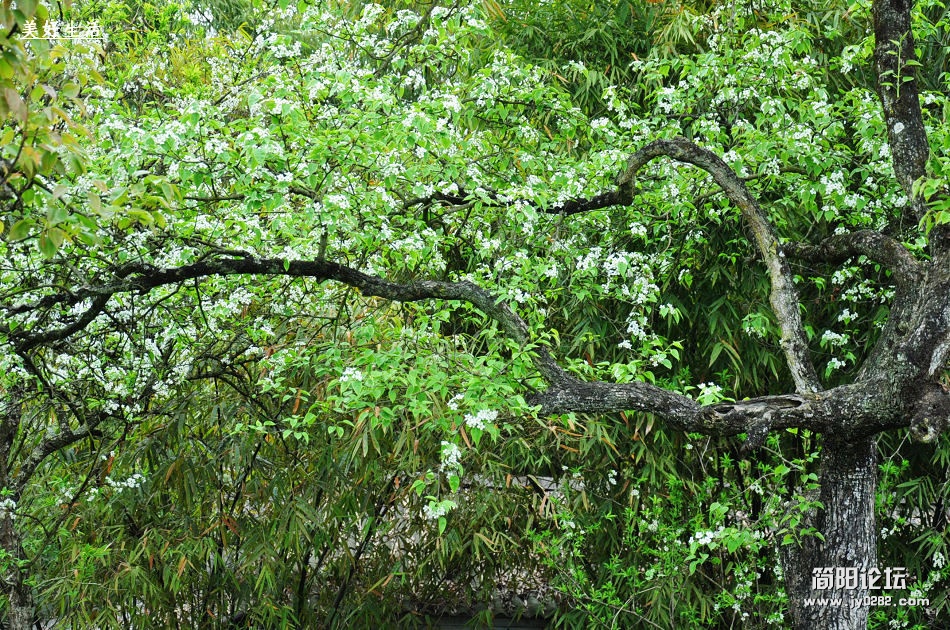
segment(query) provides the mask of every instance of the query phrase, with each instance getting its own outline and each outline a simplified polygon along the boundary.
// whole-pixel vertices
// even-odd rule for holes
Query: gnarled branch
[[[771,283],[770,301],[779,321],[782,332],[781,345],[799,393],[821,391],[817,374],[808,354],[808,345],[800,316],[798,295],[792,275],[779,242],[768,220],[753,195],[730,167],[715,154],[682,138],[671,139],[654,141],[638,151],[629,159],[626,170],[618,181],[621,188],[632,192],[635,178],[640,169],[655,158],[665,156],[697,166],[711,175],[727,196],[740,210],[745,221],[752,233],[756,247],[765,262],[769,272]]]
[[[789,256],[812,262],[839,263],[857,255],[863,255],[888,267],[892,273],[896,284],[901,288],[914,286],[920,282],[922,273],[921,266],[909,251],[899,242],[876,231],[862,230],[855,232],[830,236],[817,245],[802,243],[784,243],[784,249]]]
[[[539,212],[549,214],[572,215],[617,206],[629,205],[633,200],[629,190],[625,188],[618,189],[602,193],[589,198],[576,198],[553,203],[549,206],[542,206],[532,201],[522,200],[515,201],[502,199],[497,193],[490,192],[486,193],[491,205],[497,207],[504,207],[513,206],[517,203],[523,203]],[[424,197],[414,198],[403,203],[404,209],[419,205],[425,206],[436,203],[453,206],[463,206],[472,202],[470,194],[463,189],[456,194],[436,192]]]
[[[228,255],[216,251],[216,255],[182,267],[163,268],[133,263],[116,272],[116,282],[96,287],[86,287],[62,300],[94,299],[97,305],[120,293],[147,292],[155,288],[212,276],[261,275],[311,278],[320,281],[335,281],[357,289],[363,294],[401,302],[435,299],[464,301],[473,305],[495,321],[509,338],[531,351],[535,366],[548,385],[547,389],[528,399],[546,415],[570,412],[591,413],[632,410],[653,414],[675,429],[722,436],[748,433],[747,445],[755,448],[772,429],[800,427],[839,434],[865,435],[893,427],[903,415],[894,413],[894,406],[901,404],[896,395],[881,384],[841,387],[821,393],[804,392],[789,396],[777,396],[704,406],[686,396],[643,382],[624,383],[584,382],[565,372],[544,347],[531,347],[529,329],[522,318],[490,292],[470,282],[419,281],[405,284],[393,282],[332,262],[257,258],[246,254]],[[91,323],[91,317],[81,317],[82,327],[74,323],[64,328],[43,332],[21,332],[10,335],[19,352],[48,342],[61,340]],[[85,429],[64,432],[32,456],[37,463],[62,440],[73,441],[84,436]]]
[[[122,279],[105,285],[85,287],[68,295],[48,296],[38,300],[37,308],[54,306],[59,303],[74,304],[87,299],[93,299],[93,306],[77,320],[61,328],[40,332],[12,332],[10,337],[19,352],[24,352],[43,344],[64,339],[88,326],[113,295],[121,293],[145,293],[155,288],[210,276],[263,275],[312,278],[321,281],[330,280],[337,281],[360,290],[363,294],[403,302],[437,299],[468,301],[496,321],[510,338],[523,345],[529,343],[528,326],[506,303],[498,301],[491,293],[470,282],[421,281],[408,284],[395,283],[339,264],[322,260],[312,261],[256,258],[248,255],[234,257],[213,257],[183,267],[163,268],[134,263],[124,266],[118,274]],[[570,378],[543,348],[538,350],[538,368],[549,383],[556,383]]]

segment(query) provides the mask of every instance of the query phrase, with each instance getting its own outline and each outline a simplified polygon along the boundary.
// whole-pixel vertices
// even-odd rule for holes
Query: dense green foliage
[[[664,161],[644,169],[635,205],[564,217],[547,209],[607,189],[629,155],[649,140],[685,135],[722,156],[756,193],[784,238],[813,240],[853,226],[883,229],[919,252],[926,242],[895,219],[903,196],[893,177],[884,126],[870,80],[867,5],[816,8],[783,1],[751,10],[733,4],[622,2],[404,4],[261,4],[248,0],[208,4],[88,1],[63,9],[65,20],[102,23],[109,42],[23,42],[23,25],[47,8],[4,9],[0,86],[5,180],[0,301],[0,393],[23,392],[24,414],[3,474],[18,475],[49,436],[96,425],[89,434],[45,456],[3,510],[23,535],[23,555],[4,551],[2,572],[22,571],[33,588],[39,615],[68,627],[347,627],[423,623],[446,611],[461,610],[489,623],[497,588],[550,598],[560,627],[783,627],[786,602],[776,548],[814,534],[800,524],[815,500],[817,437],[798,430],[770,437],[765,448],[747,457],[731,442],[668,431],[647,414],[541,417],[525,401],[542,384],[528,354],[472,305],[446,301],[394,304],[337,284],[291,278],[222,276],[115,295],[104,308],[80,298],[35,311],[46,295],[77,295],[84,286],[122,281],[124,264],[159,269],[224,258],[271,257],[336,261],[391,280],[470,280],[510,303],[570,371],[591,379],[656,382],[705,403],[788,391],[767,284],[734,209],[703,172]],[[907,566],[930,607],[876,609],[874,627],[919,627],[949,616],[945,534],[950,443],[921,448],[899,434],[881,438],[881,566]],[[827,384],[846,383],[880,331],[893,291],[885,270],[856,258],[842,272],[796,267],[812,349]],[[944,185],[949,152],[947,76],[934,70],[926,74],[925,110],[934,145],[933,187]],[[922,3],[918,16],[926,68],[941,66],[947,23],[938,3]],[[71,331],[23,350],[24,334]],[[927,221],[947,223],[946,209],[934,208]]]

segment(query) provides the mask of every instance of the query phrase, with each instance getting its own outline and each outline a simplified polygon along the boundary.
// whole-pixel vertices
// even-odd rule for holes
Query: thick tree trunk
[[[785,546],[782,554],[793,627],[797,630],[866,630],[869,612],[866,598],[871,594],[861,577],[877,564],[876,551],[877,529],[875,524],[876,458],[876,441],[872,438],[862,438],[852,443],[827,440],[822,449],[820,501],[824,507],[816,514],[815,525],[824,537],[824,542],[809,536],[801,547]],[[856,586],[836,584],[833,576],[831,589],[813,589],[813,572],[817,569],[831,569],[830,575],[835,575],[835,569],[856,570]]]

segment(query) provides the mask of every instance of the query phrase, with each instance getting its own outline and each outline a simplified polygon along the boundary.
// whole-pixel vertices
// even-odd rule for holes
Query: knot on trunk
[[[934,384],[927,391],[922,394],[911,408],[910,431],[911,436],[915,441],[928,443],[935,441],[950,423],[950,392],[940,385]]]

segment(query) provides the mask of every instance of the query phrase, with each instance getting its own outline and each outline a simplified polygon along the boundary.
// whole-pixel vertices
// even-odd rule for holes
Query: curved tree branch
[[[90,307],[71,323],[60,328],[49,331],[41,335],[36,335],[21,344],[17,344],[18,351],[24,352],[39,345],[64,339],[86,328],[105,308],[111,295],[99,295],[94,298]],[[14,333],[11,337],[17,337]]]
[[[886,266],[890,270],[896,286],[896,293],[890,303],[890,311],[882,334],[862,365],[858,373],[857,381],[862,381],[869,375],[881,369],[883,364],[895,361],[899,349],[895,342],[911,328],[913,320],[916,316],[914,305],[927,276],[926,270],[901,243],[876,231],[862,230],[856,232],[830,236],[817,245],[802,243],[786,243],[784,247],[789,256],[805,261],[827,263],[841,263],[854,256],[863,255]]]
[[[752,233],[756,247],[766,264],[771,278],[771,303],[782,330],[781,343],[798,392],[816,392],[821,390],[817,374],[808,354],[808,345],[799,311],[799,301],[792,275],[779,242],[768,220],[756,200],[745,185],[725,162],[713,153],[681,138],[670,140],[657,140],[638,151],[629,159],[626,170],[618,180],[619,187],[632,195],[635,178],[640,169],[655,158],[665,156],[697,166],[711,175],[727,196],[740,210],[745,221]]]
[[[539,212],[549,214],[572,215],[617,206],[629,205],[632,201],[632,196],[629,189],[625,188],[618,189],[602,193],[589,198],[576,198],[554,203],[549,206],[542,206],[534,202],[523,200],[518,200]],[[470,194],[461,188],[458,194],[439,192],[423,197],[414,198],[404,202],[403,207],[407,209],[419,205],[425,206],[435,203],[453,206],[463,206],[472,202]],[[488,197],[491,204],[497,207],[515,206],[515,201],[502,199],[498,194],[489,192]]]
[[[96,287],[87,287],[61,300],[94,299],[97,305],[120,293],[145,293],[156,288],[211,276],[262,275],[311,278],[320,281],[335,281],[357,289],[363,294],[401,302],[441,299],[469,302],[495,321],[509,338],[531,351],[536,368],[550,387],[527,400],[545,415],[572,412],[595,413],[630,409],[653,414],[676,429],[720,436],[748,435],[746,447],[758,447],[772,429],[799,427],[819,431],[832,431],[837,435],[869,435],[896,425],[895,405],[902,404],[892,390],[878,383],[841,387],[819,393],[805,392],[789,396],[775,396],[704,406],[688,397],[648,383],[583,382],[562,369],[545,347],[533,346],[525,320],[488,291],[470,282],[419,281],[406,284],[392,282],[333,262],[257,258],[243,254],[217,252],[210,257],[183,267],[161,268],[143,264],[126,265],[116,275],[122,280]],[[10,335],[19,352],[78,333],[82,329],[74,322],[63,328],[37,333],[24,331]],[[75,431],[65,431],[43,444],[29,459],[34,465],[62,445],[83,438],[94,424]],[[92,318],[81,317],[86,327]],[[49,295],[36,302],[47,302]]]
[[[813,262],[840,263],[854,256],[863,255],[888,267],[892,273],[896,284],[902,288],[909,288],[919,284],[922,278],[922,270],[920,265],[910,252],[899,242],[876,231],[862,230],[856,232],[830,236],[817,245],[793,242],[784,244],[784,250],[791,257]]]
[[[9,336],[20,353],[44,344],[64,339],[84,329],[105,306],[111,296],[121,293],[145,293],[156,288],[211,276],[260,275],[313,278],[319,281],[333,280],[360,290],[362,294],[402,302],[410,302],[431,299],[459,300],[471,303],[497,322],[511,339],[523,345],[529,343],[528,326],[507,304],[499,301],[489,292],[470,282],[421,281],[408,284],[395,283],[334,262],[255,258],[250,255],[219,251],[212,257],[182,267],[162,268],[136,263],[124,266],[116,275],[122,279],[106,285],[84,287],[68,295],[46,296],[37,301],[32,310],[63,304],[74,304],[90,298],[94,304],[80,318],[64,327],[41,332],[14,332]],[[571,378],[556,363],[546,350],[538,349],[538,368],[549,383],[557,383]],[[26,312],[22,306],[16,312]]]

